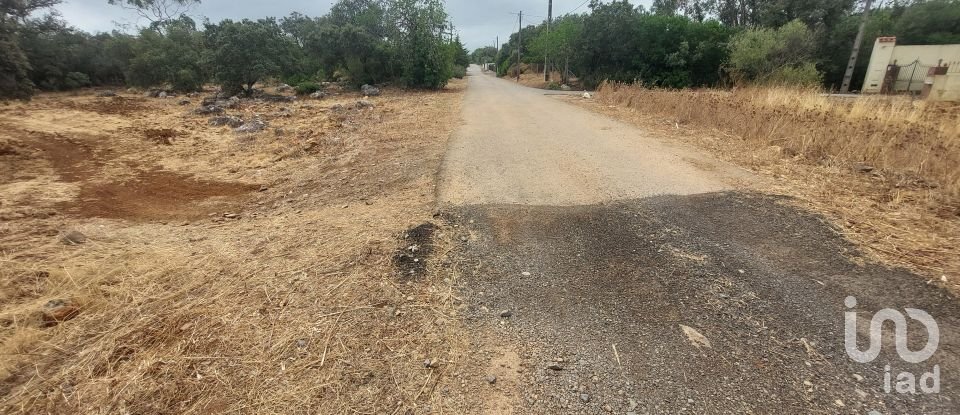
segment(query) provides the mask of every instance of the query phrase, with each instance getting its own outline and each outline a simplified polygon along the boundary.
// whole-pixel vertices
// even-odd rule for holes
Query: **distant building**
[[[909,93],[933,100],[960,101],[960,44],[944,45],[896,45],[896,37],[879,37],[876,41],[866,75],[862,92],[869,94],[886,94]]]

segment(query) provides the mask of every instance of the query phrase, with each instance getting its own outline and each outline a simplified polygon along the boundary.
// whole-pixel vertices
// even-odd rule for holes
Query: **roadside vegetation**
[[[563,73],[563,81],[576,76],[587,88],[595,88],[605,81],[639,83],[651,88],[729,87],[739,85],[819,85],[826,89],[838,89],[841,85],[853,42],[862,19],[863,1],[853,0],[781,1],[696,0],[692,1],[656,0],[649,9],[620,0],[606,2],[591,0],[587,13],[562,15],[555,18],[548,32],[546,22],[522,28],[523,52],[521,67],[542,70],[545,55],[550,57],[552,69]],[[898,36],[898,44],[929,44],[960,43],[960,0],[899,0],[891,2],[875,2],[853,79],[852,90],[860,89],[875,39],[880,36]],[[516,75],[518,34],[514,33],[501,47],[498,64],[499,75]],[[481,48],[473,52],[476,63],[481,63],[492,55],[489,49]]]
[[[327,81],[339,81],[358,86],[365,84],[391,84],[417,88],[443,88],[454,75],[460,75],[470,61],[459,39],[447,36],[450,26],[442,2],[437,0],[339,0],[326,16],[312,17],[297,13],[281,18],[200,23],[186,14],[200,0],[110,0],[111,4],[135,10],[151,23],[134,34],[121,32],[90,34],[71,27],[56,14],[54,8],[61,0],[27,0],[0,3],[0,64],[4,69],[0,78],[0,99],[29,99],[37,90],[62,91],[94,86],[131,86],[179,92],[197,92],[206,83],[217,83],[226,94],[252,93],[253,84],[274,79],[306,92],[312,84]]]

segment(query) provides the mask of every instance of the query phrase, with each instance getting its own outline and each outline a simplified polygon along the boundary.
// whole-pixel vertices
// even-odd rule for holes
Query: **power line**
[[[571,11],[565,14],[568,14],[566,15],[572,14],[574,13],[585,5],[590,1],[588,0],[583,1],[581,4]]]

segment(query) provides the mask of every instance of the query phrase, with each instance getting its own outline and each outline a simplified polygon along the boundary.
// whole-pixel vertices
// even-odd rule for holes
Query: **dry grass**
[[[463,407],[463,397],[443,395],[436,386],[448,381],[447,367],[424,369],[424,358],[457,361],[464,346],[454,316],[452,281],[433,272],[418,278],[401,278],[391,261],[406,229],[432,220],[434,175],[457,116],[464,82],[457,82],[445,93],[388,93],[374,100],[375,109],[338,111],[328,110],[333,103],[357,101],[357,96],[289,104],[255,103],[234,112],[249,117],[258,115],[272,122],[269,131],[242,137],[222,127],[213,127],[170,100],[136,100],[137,105],[121,118],[91,97],[47,96],[0,110],[6,157],[24,156],[16,171],[0,171],[0,356],[0,413],[389,413]],[[241,198],[191,201],[191,211],[206,206],[211,215],[178,216],[174,205],[169,220],[78,216],[61,211],[59,205],[76,199],[85,185],[111,183],[132,172],[162,169],[207,180],[267,187]],[[78,172],[76,180],[64,183],[57,165],[17,141],[31,135],[73,140],[92,149],[93,162],[75,161],[59,168]],[[80,310],[63,322],[44,321],[41,310],[53,299]],[[169,145],[144,140],[144,131],[173,128],[178,132]],[[59,235],[78,230],[89,239],[81,245],[63,244]],[[435,249],[443,251],[446,238],[440,235]],[[240,218],[223,219],[223,212],[237,213]],[[118,187],[138,184],[118,181]]]
[[[825,96],[815,91],[778,88],[752,88],[729,91],[653,90],[630,85],[607,84],[598,91],[595,103],[585,103],[596,110],[636,122],[672,138],[678,137],[774,179],[769,184],[776,191],[797,196],[815,210],[823,212],[852,240],[861,244],[869,254],[890,264],[908,268],[939,281],[946,277],[948,286],[955,289],[960,281],[960,130],[960,107],[915,101],[900,97],[862,97],[854,99]]]

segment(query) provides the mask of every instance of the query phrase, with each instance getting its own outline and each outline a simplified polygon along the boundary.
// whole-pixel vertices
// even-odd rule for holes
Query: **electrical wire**
[[[588,0],[583,1],[581,4],[571,11],[565,14],[568,15],[572,14],[574,13],[585,5],[590,1]]]

